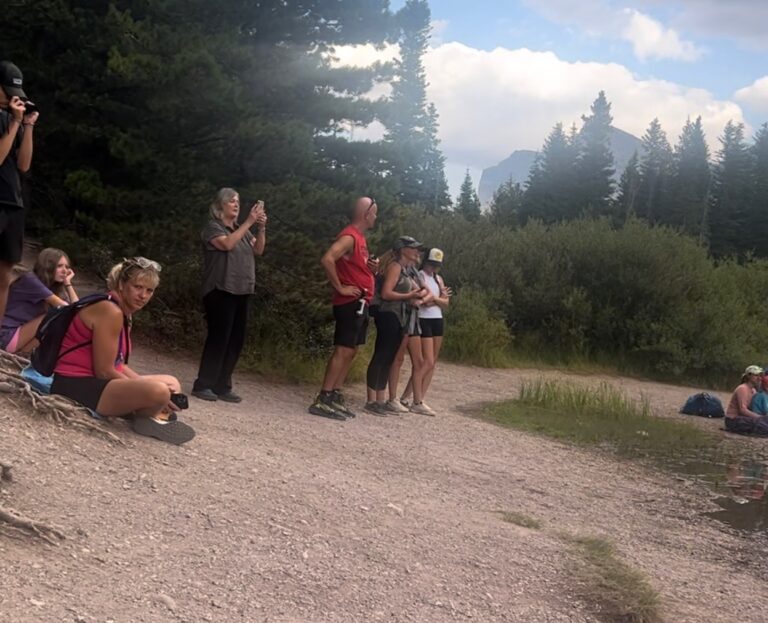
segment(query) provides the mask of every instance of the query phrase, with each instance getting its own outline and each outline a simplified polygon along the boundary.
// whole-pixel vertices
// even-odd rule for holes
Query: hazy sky
[[[440,113],[442,147],[447,158],[449,179],[454,195],[467,167],[478,183],[480,171],[521,148],[538,149],[552,126],[559,120],[567,125],[578,121],[602,88],[613,105],[614,125],[640,136],[653,118],[658,117],[673,143],[687,117],[702,116],[711,147],[717,148],[717,138],[728,119],[745,122],[750,132],[768,119],[768,0],[432,0],[433,40],[425,61],[429,84],[428,94]],[[371,51],[357,50],[342,53],[345,62],[364,62]],[[404,1],[393,0],[392,7],[398,9]]]

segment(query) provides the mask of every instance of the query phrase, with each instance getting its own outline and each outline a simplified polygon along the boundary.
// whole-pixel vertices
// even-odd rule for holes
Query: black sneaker
[[[231,403],[240,403],[242,400],[242,398],[231,390],[221,393],[216,394],[217,398],[220,400]]]
[[[200,389],[198,390],[194,390],[190,393],[197,398],[206,401],[214,401],[218,400],[218,396],[210,389]]]
[[[342,413],[333,408],[330,403],[330,399],[320,394],[319,393],[314,403],[308,409],[309,413],[320,416],[341,421],[346,421],[347,417]]]
[[[344,398],[342,394],[339,390],[333,390],[330,395],[330,404],[333,409],[343,414],[348,418],[355,418],[356,414],[347,407]]]
[[[191,440],[195,437],[195,432],[192,427],[178,420],[161,420],[154,417],[134,417],[132,421],[132,429],[138,434],[154,438],[175,445],[180,445]]]

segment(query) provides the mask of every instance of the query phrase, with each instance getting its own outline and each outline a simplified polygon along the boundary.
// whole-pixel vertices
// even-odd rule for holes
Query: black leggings
[[[203,299],[208,332],[202,355],[197,379],[194,384],[194,390],[210,389],[217,394],[227,393],[232,387],[232,374],[239,358],[245,341],[248,318],[249,295],[235,295],[214,288]]]
[[[367,387],[377,391],[383,391],[387,385],[389,373],[402,339],[403,329],[396,314],[388,311],[378,311],[375,315],[375,323],[377,331],[374,353],[368,367],[367,374]]]

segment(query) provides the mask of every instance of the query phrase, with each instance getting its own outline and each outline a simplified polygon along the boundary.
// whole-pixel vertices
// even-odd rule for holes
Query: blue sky
[[[430,85],[429,96],[441,115],[441,134],[451,186],[454,191],[467,167],[477,182],[480,172],[518,148],[537,149],[555,122],[577,123],[599,90],[604,89],[612,103],[616,126],[640,136],[654,116],[660,119],[673,144],[685,119],[701,115],[712,150],[717,150],[717,137],[728,119],[744,123],[751,132],[768,118],[768,0],[431,0],[434,37],[425,64]],[[405,0],[392,0],[394,10],[403,5]]]

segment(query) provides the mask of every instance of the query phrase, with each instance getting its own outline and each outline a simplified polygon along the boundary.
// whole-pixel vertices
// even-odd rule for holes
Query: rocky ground
[[[68,537],[59,547],[26,537],[0,536],[0,622],[311,621],[452,621],[586,622],[599,620],[576,597],[568,563],[573,553],[555,534],[560,531],[611,538],[626,561],[645,572],[662,595],[667,622],[763,623],[768,615],[765,539],[736,533],[700,513],[716,509],[702,487],[594,452],[499,428],[465,415],[464,406],[513,395],[522,379],[544,374],[533,370],[487,370],[443,364],[430,402],[441,414],[436,418],[412,415],[384,418],[364,414],[344,424],[306,414],[314,388],[274,384],[240,375],[237,389],[246,399],[239,406],[193,400],[187,419],[199,433],[187,446],[176,447],[133,435],[122,422],[111,427],[127,444],[121,447],[95,435],[44,422],[5,400],[0,403],[0,456],[15,464],[15,475],[0,503],[61,527]],[[631,394],[646,393],[659,413],[672,414],[693,390],[615,378]],[[180,362],[145,350],[136,352],[135,367],[145,372],[175,371],[188,388],[195,373],[193,362]],[[501,521],[497,511],[517,511],[542,521],[542,530],[526,529]],[[357,403],[364,397],[360,387],[349,391]],[[696,419],[703,426],[719,427],[721,423]]]

